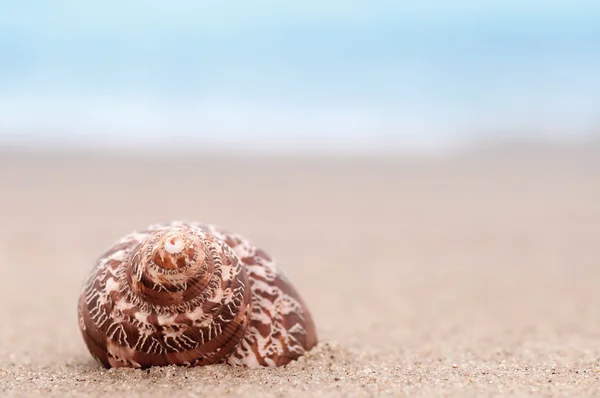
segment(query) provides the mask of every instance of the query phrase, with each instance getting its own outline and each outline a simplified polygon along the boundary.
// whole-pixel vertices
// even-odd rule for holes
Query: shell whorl
[[[316,331],[309,311],[297,292],[266,254],[241,236],[225,232],[214,226],[197,223],[174,222],[154,225],[126,236],[114,245],[99,258],[83,287],[78,304],[79,324],[84,341],[93,357],[105,367],[125,366],[142,368],[172,364],[194,366],[225,362],[230,364],[250,367],[283,365],[298,357],[317,344]]]
[[[137,247],[133,249],[131,258],[127,263],[126,280],[133,293],[147,302],[159,305],[181,304],[198,297],[211,281],[214,274],[215,269],[225,265],[229,266],[234,255],[223,256],[224,249],[200,231],[180,227],[165,229],[160,229],[149,234]]]

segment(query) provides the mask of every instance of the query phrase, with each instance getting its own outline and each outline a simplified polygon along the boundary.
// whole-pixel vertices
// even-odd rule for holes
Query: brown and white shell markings
[[[170,223],[153,225],[125,236],[99,258],[82,290],[78,304],[79,325],[85,342],[92,356],[105,367],[143,367],[172,365],[195,366],[219,363],[249,367],[274,367],[284,365],[304,354],[317,344],[315,325],[308,309],[299,294],[266,253],[238,234],[229,233],[213,225],[191,222],[175,221]]]

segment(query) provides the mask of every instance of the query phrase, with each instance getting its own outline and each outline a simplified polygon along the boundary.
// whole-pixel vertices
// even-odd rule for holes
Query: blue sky
[[[175,131],[183,141],[222,143],[255,141],[256,145],[277,145],[303,140],[309,145],[361,145],[378,140],[376,144],[439,145],[511,131],[572,137],[595,134],[594,127],[599,128],[600,75],[600,1],[505,1],[501,2],[439,1],[222,2],[96,1],[0,2],[0,139],[58,143],[115,141],[119,143],[160,142]]]

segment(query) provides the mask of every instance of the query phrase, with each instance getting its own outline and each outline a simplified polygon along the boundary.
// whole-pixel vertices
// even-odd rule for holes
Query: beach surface
[[[286,396],[599,396],[600,392],[600,153],[599,148],[526,148],[494,148],[444,156],[391,158],[259,157],[241,158],[199,154],[180,157],[20,152],[6,149],[0,153],[0,270],[0,394],[4,396],[109,397]],[[176,218],[214,223],[248,237],[275,258],[306,301],[318,326],[319,346],[303,358],[282,368],[249,370],[220,365],[198,368],[104,369],[94,362],[80,336],[76,314],[79,290],[96,258],[117,239],[134,229]]]

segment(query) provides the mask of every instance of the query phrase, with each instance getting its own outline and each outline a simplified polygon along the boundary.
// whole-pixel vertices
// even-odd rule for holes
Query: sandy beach
[[[20,152],[5,150],[0,153],[0,270],[0,395],[73,397],[278,396],[600,396],[600,150],[596,148],[503,148],[436,157],[370,158],[239,158],[202,154],[180,158]],[[219,365],[200,368],[104,369],[93,361],[79,333],[75,309],[80,288],[94,260],[112,243],[131,230],[171,219],[186,219],[214,223],[247,236],[272,255],[306,300],[317,324],[320,345],[307,356],[282,368],[249,370]]]

